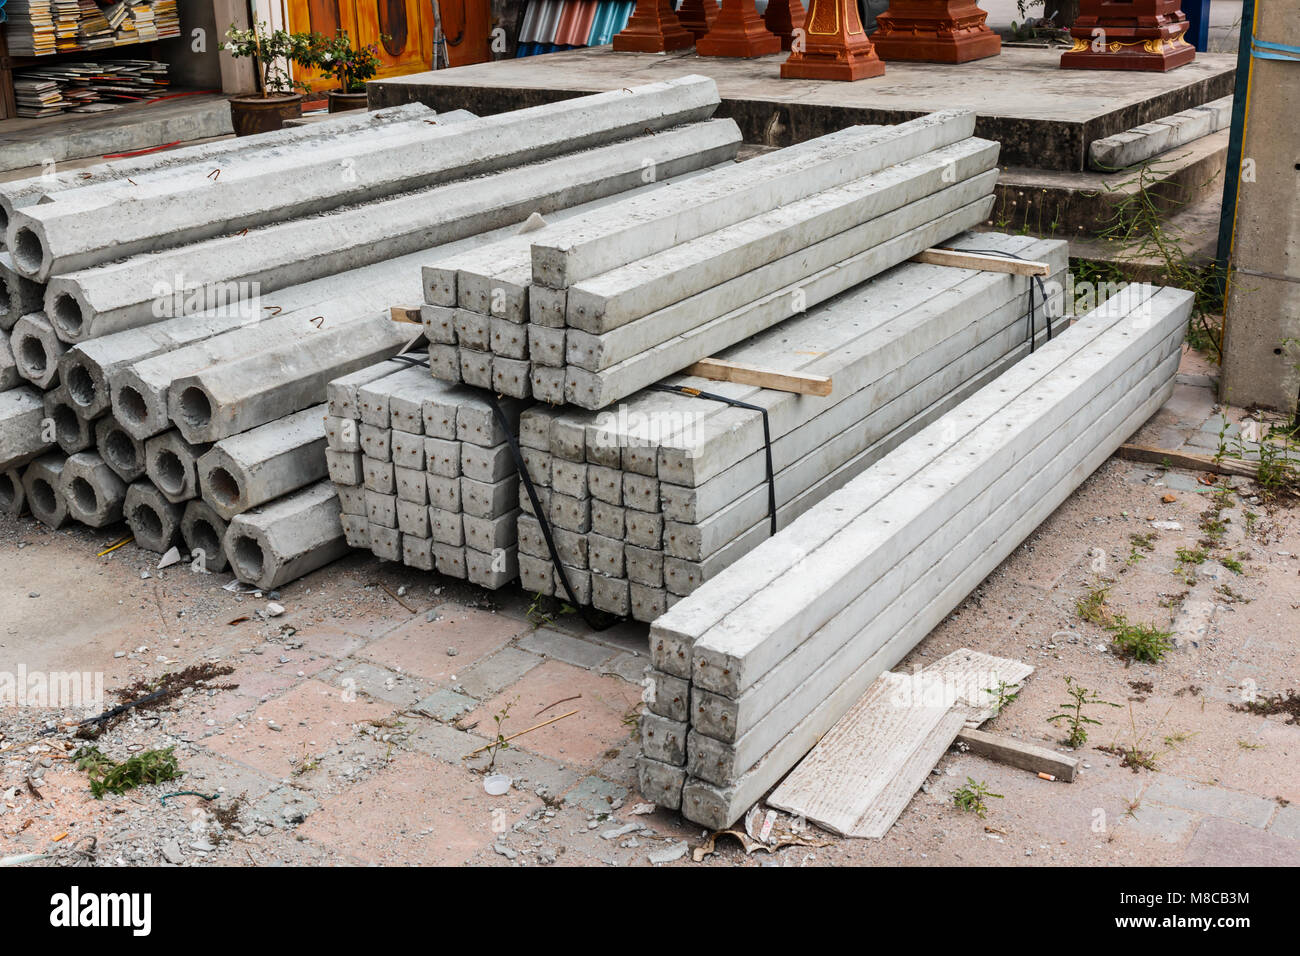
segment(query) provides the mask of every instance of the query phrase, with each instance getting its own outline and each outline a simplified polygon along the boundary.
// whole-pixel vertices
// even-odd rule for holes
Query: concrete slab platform
[[[197,94],[161,102],[142,102],[105,113],[85,115],[65,115],[52,125],[48,119],[10,119],[5,122],[5,136],[0,142],[0,170],[13,170],[72,160],[122,153],[166,145],[233,134],[227,98],[219,94]]]
[[[851,84],[779,79],[784,53],[751,59],[700,57],[690,50],[651,56],[598,47],[383,79],[367,84],[372,108],[419,101],[445,109],[464,108],[483,115],[695,73],[714,77],[724,101],[716,115],[735,119],[747,141],[779,147],[813,138],[848,125],[896,123],[944,108],[969,108],[979,114],[975,135],[1003,143],[1001,163],[1046,169],[1083,170],[1090,142],[1231,94],[1235,71],[1235,55],[1200,53],[1194,62],[1169,73],[1134,76],[1124,72],[1060,70],[1058,51],[1005,48],[999,56],[957,65],[891,62],[884,76]]]

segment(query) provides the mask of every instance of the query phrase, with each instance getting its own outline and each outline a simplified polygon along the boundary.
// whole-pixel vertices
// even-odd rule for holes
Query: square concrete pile
[[[763,541],[795,518],[861,472],[913,433],[1029,353],[1027,277],[908,262],[726,352],[721,358],[777,371],[829,376],[832,394],[820,397],[678,375],[663,382],[754,406],[738,407],[712,399],[647,389],[602,412],[537,405],[522,413],[519,443],[562,563],[555,569],[530,497],[521,488],[519,531],[521,581],[527,590],[567,597],[561,572],[582,604],[649,622]],[[1051,264],[1053,282],[1067,266],[1065,242],[983,233],[954,240],[956,246],[976,247]],[[1036,340],[1046,341],[1049,316],[1061,331],[1059,291],[1044,301],[1035,286]],[[766,411],[774,481],[767,480],[767,450],[762,411]]]
[[[343,532],[349,544],[388,560],[466,580],[494,590],[518,578],[518,473],[506,435],[486,393],[432,379],[427,366],[394,359],[330,383],[326,432],[328,471],[341,500]],[[505,398],[498,403],[509,429],[517,429],[524,402]]]
[[[1180,290],[1130,286],[929,425],[669,610],[651,626],[652,691],[641,726],[640,786],[646,796],[708,827],[727,827],[783,777],[884,671],[894,666],[1171,395],[1193,294]]]

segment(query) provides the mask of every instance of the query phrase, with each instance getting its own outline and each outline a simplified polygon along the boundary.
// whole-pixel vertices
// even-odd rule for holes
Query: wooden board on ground
[[[1243,460],[1216,457],[1130,444],[1124,444],[1115,452],[1116,457],[1127,460],[1211,473],[1255,478],[1258,472],[1258,464]]]
[[[1034,668],[1024,663],[960,648],[930,666],[908,674],[890,671],[876,680],[862,699],[849,710],[768,798],[770,805],[804,817],[833,832],[847,836],[878,839],[885,835],[939,760],[967,724],[980,723],[996,713],[997,697],[991,692],[1002,682],[1010,689],[1025,679]]]

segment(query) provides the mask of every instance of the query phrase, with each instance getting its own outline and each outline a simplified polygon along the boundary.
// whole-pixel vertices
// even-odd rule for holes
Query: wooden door
[[[431,69],[432,62],[433,20],[429,0],[355,0],[357,38],[361,43],[378,47],[381,63],[378,76],[383,77],[407,74]]]
[[[433,22],[429,0],[289,0],[289,29],[295,32],[313,32],[332,37],[342,28],[354,43],[377,46],[380,62],[378,77],[402,75],[431,69]],[[332,77],[298,67],[294,77],[309,84],[313,90],[332,90],[336,85]]]

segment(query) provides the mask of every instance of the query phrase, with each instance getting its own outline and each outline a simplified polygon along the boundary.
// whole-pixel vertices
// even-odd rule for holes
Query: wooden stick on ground
[[[767,369],[757,366],[711,358],[705,358],[685,369],[685,374],[706,378],[712,380],[748,385],[781,391],[825,397],[831,394],[833,381],[830,377]]]
[[[1225,459],[1191,453],[1123,443],[1116,451],[1115,456],[1127,460],[1213,473],[1254,478],[1258,472],[1258,464],[1236,459]]]
[[[966,744],[970,751],[986,758],[1035,773],[1047,773],[1059,780],[1072,783],[1078,772],[1079,759],[1015,739],[974,729],[963,729],[957,736],[956,741]]]
[[[479,748],[466,755],[461,759],[467,759],[476,755],[484,751],[501,742],[507,742],[521,736],[575,714],[580,711],[574,710],[550,719],[518,732],[507,737],[502,741],[494,741]]]

